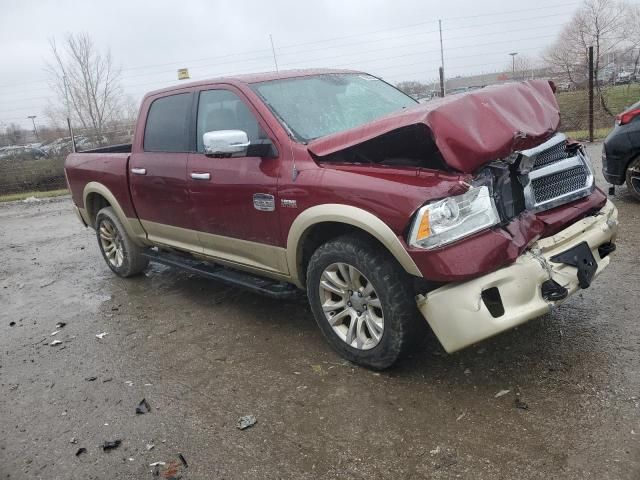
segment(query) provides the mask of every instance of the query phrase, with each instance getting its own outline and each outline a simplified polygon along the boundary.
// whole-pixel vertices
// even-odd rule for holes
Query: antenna
[[[270,34],[269,36],[272,50],[275,67],[276,72],[279,72],[278,66],[275,49],[272,35]]]

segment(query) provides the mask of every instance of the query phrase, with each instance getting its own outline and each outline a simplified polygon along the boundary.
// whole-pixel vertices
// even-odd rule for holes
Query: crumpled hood
[[[425,124],[427,135],[431,135],[447,165],[461,172],[472,173],[488,162],[508,156],[515,151],[530,148],[544,141],[556,131],[560,120],[558,104],[548,80],[533,80],[526,82],[487,87],[473,92],[437,99],[381,118],[361,126],[311,141],[307,147],[312,154],[321,157],[337,152],[398,129],[417,124]]]

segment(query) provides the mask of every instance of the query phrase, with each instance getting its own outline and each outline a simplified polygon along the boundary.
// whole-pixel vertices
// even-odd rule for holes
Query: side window
[[[267,138],[254,115],[244,102],[233,92],[226,90],[209,90],[200,92],[198,105],[197,126],[197,152],[204,152],[203,139],[203,133],[219,130],[242,130],[246,132],[249,139],[252,143],[258,140]]]
[[[144,136],[144,150],[151,152],[185,152],[189,150],[187,129],[191,100],[191,93],[184,93],[157,99],[152,103],[147,117]]]

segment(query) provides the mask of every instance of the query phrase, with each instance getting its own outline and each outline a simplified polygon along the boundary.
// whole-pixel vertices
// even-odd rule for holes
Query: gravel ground
[[[613,198],[620,211],[621,230],[613,263],[592,286],[549,315],[456,354],[447,355],[432,336],[426,340],[421,352],[389,371],[376,373],[348,364],[327,348],[305,302],[280,303],[164,267],[152,266],[144,276],[126,281],[111,274],[99,254],[93,232],[82,227],[71,212],[69,199],[0,205],[0,219],[0,478],[23,479],[153,478],[155,468],[163,478],[206,479],[319,478],[640,479],[640,331],[638,327],[638,243],[640,205],[621,188]],[[258,423],[244,431],[235,427],[242,415],[254,415]],[[144,397],[152,407],[150,413],[136,415],[135,408]],[[117,449],[102,451],[101,443],[118,439],[123,442]],[[597,165],[600,145],[589,147]]]

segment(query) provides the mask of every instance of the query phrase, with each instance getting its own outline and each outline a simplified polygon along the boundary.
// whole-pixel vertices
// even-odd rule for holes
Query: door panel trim
[[[143,220],[141,220],[143,226],[148,233],[148,239],[155,243],[173,247],[224,262],[244,267],[248,269],[274,273],[281,277],[289,277],[286,249],[266,244],[186,229]]]

